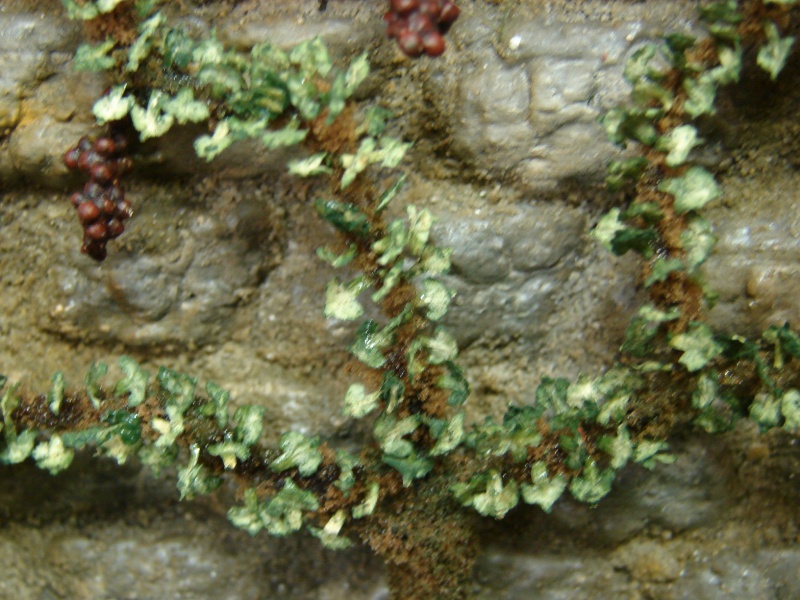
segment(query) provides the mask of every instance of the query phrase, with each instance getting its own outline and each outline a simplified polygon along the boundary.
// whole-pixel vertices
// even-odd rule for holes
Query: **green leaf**
[[[326,246],[317,249],[317,256],[330,264],[335,268],[340,268],[350,263],[357,254],[357,246],[354,244],[350,244],[345,252],[339,255]]]
[[[684,260],[687,269],[690,273],[695,271],[699,266],[703,264],[710,254],[714,247],[717,239],[713,232],[711,224],[705,219],[699,215],[695,215],[690,219],[686,228],[681,234],[681,242],[686,252]]]
[[[359,459],[355,456],[344,450],[338,449],[335,454],[335,462],[340,470],[339,476],[334,485],[342,491],[346,498],[357,480],[353,470],[360,465]]]
[[[132,121],[136,130],[140,132],[140,140],[143,141],[150,138],[159,137],[166,133],[174,123],[175,119],[172,115],[163,111],[162,108],[164,94],[158,90],[151,91],[146,110],[136,104],[132,107],[130,111]]]
[[[781,418],[781,398],[772,393],[760,392],[750,406],[749,411],[750,418],[756,421],[762,428],[767,429],[778,426]]]
[[[294,47],[289,54],[289,60],[300,67],[303,77],[310,77],[317,73],[323,76],[327,75],[333,65],[324,42],[318,37],[302,42]]]
[[[425,209],[420,211],[413,205],[408,205],[407,210],[409,224],[408,247],[410,252],[416,256],[421,256],[428,243],[431,228],[435,221],[435,218],[429,210]]]
[[[398,256],[402,254],[408,237],[404,222],[400,219],[397,219],[388,224],[386,236],[379,239],[372,244],[372,249],[379,257],[377,261],[381,266],[386,266],[394,263]]]
[[[639,357],[645,357],[651,350],[650,341],[657,335],[661,323],[673,320],[680,316],[679,309],[673,308],[666,312],[658,310],[655,306],[648,304],[641,307],[636,315],[631,321],[626,330],[625,340],[620,349],[623,352]]]
[[[99,380],[107,374],[108,368],[104,362],[93,362],[86,374],[84,381],[87,393],[94,408],[99,408],[102,401],[101,395],[101,388]]]
[[[238,408],[234,414],[234,419],[237,423],[234,433],[236,439],[247,446],[251,446],[257,443],[261,436],[263,425],[263,420],[266,408],[262,406],[245,405]]]
[[[214,130],[212,135],[203,135],[198,137],[194,142],[195,153],[200,157],[210,161],[227,148],[233,143],[234,139],[231,133],[231,129],[229,124],[226,120],[222,120],[217,125]]]
[[[438,365],[451,361],[457,357],[458,353],[458,346],[456,341],[442,326],[436,328],[434,336],[423,338],[426,345],[430,351],[430,355],[428,359],[431,364]]]
[[[320,442],[319,437],[309,438],[298,432],[288,432],[282,435],[279,445],[282,453],[277,459],[270,464],[270,468],[277,472],[281,472],[296,467],[301,475],[305,477],[313,475],[317,470],[323,459],[322,454],[319,448]]]
[[[159,27],[166,21],[161,11],[143,22],[138,26],[139,35],[131,46],[128,53],[128,61],[125,69],[130,72],[134,72],[138,70],[141,62],[149,53],[153,42],[153,38]]]
[[[598,448],[611,456],[610,467],[615,470],[622,468],[628,461],[633,454],[633,445],[626,427],[624,423],[617,428],[616,436],[602,435],[598,441]]]
[[[365,386],[359,383],[353,383],[348,389],[344,398],[343,414],[356,418],[362,418],[377,408],[380,392],[367,393]]]
[[[63,372],[57,371],[53,376],[51,380],[52,384],[47,396],[48,405],[52,413],[58,416],[63,399],[65,383]]]
[[[277,130],[270,130],[262,135],[262,140],[266,148],[272,150],[281,147],[291,146],[298,144],[307,137],[308,131],[299,129],[299,120],[293,119],[284,128]]]
[[[676,456],[665,453],[668,448],[668,444],[664,441],[644,440],[637,443],[633,456],[633,461],[642,465],[648,469],[653,469],[658,462],[669,464],[676,462]]]
[[[30,456],[33,449],[37,433],[32,430],[25,430],[18,434],[14,432],[13,428],[8,427],[8,423],[6,423],[5,435],[6,441],[6,446],[0,453],[0,464],[7,464],[11,465],[21,463]]]
[[[392,467],[402,475],[403,483],[404,487],[409,487],[415,479],[421,478],[427,475],[433,468],[434,464],[432,461],[414,452],[407,456],[401,457],[384,454],[380,460],[386,464]]]
[[[148,372],[140,368],[139,363],[129,356],[122,355],[118,362],[120,368],[126,377],[119,381],[114,388],[114,395],[119,396],[128,392],[128,406],[133,407],[139,406],[145,401],[149,376]]]
[[[770,21],[766,21],[764,25],[764,29],[767,41],[759,50],[757,58],[757,64],[770,74],[771,79],[774,81],[785,65],[795,38],[791,37],[781,38],[777,29],[774,23]]]
[[[682,260],[677,258],[666,258],[657,257],[650,265],[651,269],[649,274],[644,281],[644,287],[651,287],[654,283],[665,281],[671,273],[684,270],[684,266]]]
[[[351,62],[345,74],[345,96],[350,97],[367,77],[370,71],[370,67],[368,57],[368,53],[365,51]]]
[[[304,177],[314,176],[322,174],[330,174],[333,170],[323,163],[328,155],[326,152],[320,152],[303,159],[292,160],[288,162],[288,172],[293,175]]]
[[[79,3],[74,0],[62,0],[62,4],[66,11],[68,18],[80,20],[91,20],[95,18],[100,14],[96,6],[93,2]]]
[[[351,233],[360,237],[367,237],[370,231],[370,225],[368,217],[354,204],[340,202],[333,200],[327,200],[317,199],[313,205],[322,218],[344,233]]]
[[[367,484],[367,492],[363,501],[359,504],[353,507],[351,512],[354,519],[360,519],[372,514],[379,498],[379,483],[372,481]]]
[[[563,474],[559,473],[552,478],[548,477],[546,462],[535,462],[531,468],[531,484],[523,483],[520,488],[521,495],[524,502],[528,504],[537,504],[547,513],[549,513],[553,505],[563,493],[567,486],[568,480]]]
[[[39,468],[48,470],[51,475],[55,475],[69,467],[74,457],[74,450],[65,447],[60,436],[55,433],[49,441],[39,443],[33,451],[31,455],[36,462]]]
[[[610,492],[615,470],[611,469],[600,470],[595,461],[591,459],[587,459],[582,476],[574,478],[570,485],[570,491],[575,499],[581,502],[592,503],[597,502]]]
[[[184,124],[188,122],[201,122],[206,120],[210,117],[210,112],[207,105],[202,101],[194,99],[194,94],[191,88],[182,87],[174,98],[168,99],[161,103],[161,108],[167,113],[173,116],[179,124]]]
[[[736,0],[720,0],[707,5],[698,7],[698,11],[702,19],[709,22],[721,21],[733,24],[739,23],[743,18],[738,11],[738,5]]]
[[[192,445],[190,449],[190,459],[186,466],[178,469],[178,473],[177,486],[180,493],[180,499],[192,499],[199,495],[206,495],[218,488],[222,484],[222,479],[211,475],[203,466],[198,463],[199,455],[199,449],[196,445]]]
[[[638,180],[649,162],[646,158],[640,156],[623,160],[614,160],[609,163],[607,170],[606,184],[610,191],[617,191],[623,187],[626,183]]]
[[[717,52],[720,65],[711,70],[709,74],[714,81],[720,85],[727,85],[739,81],[742,64],[742,50],[741,45],[737,42],[733,48],[724,44],[718,45]]]
[[[396,180],[394,184],[385,190],[381,195],[375,210],[376,214],[382,211],[404,186],[406,181],[407,175],[404,173]]]
[[[448,420],[444,429],[434,436],[437,440],[430,452],[430,456],[438,456],[446,454],[454,450],[460,444],[464,437],[464,428],[465,412],[459,411]]]
[[[636,103],[642,106],[649,106],[652,100],[658,102],[665,111],[669,111],[674,103],[674,95],[671,91],[657,83],[645,79],[641,79],[634,84],[631,96]]]
[[[684,111],[692,118],[696,118],[701,115],[706,114],[714,115],[716,111],[714,106],[717,84],[714,77],[711,73],[703,73],[697,79],[691,78],[684,79],[683,88],[687,95],[684,105]]]
[[[210,398],[214,411],[213,413],[220,428],[224,428],[228,422],[227,404],[230,397],[230,393],[211,381],[206,383],[206,391]]]
[[[675,210],[679,213],[685,213],[691,210],[698,210],[713,200],[721,196],[721,189],[715,180],[713,175],[703,168],[695,166],[687,170],[681,177],[664,179],[658,186],[658,190],[671,194],[675,197]]]
[[[366,285],[363,278],[360,277],[348,284],[343,283],[337,278],[331,279],[326,287],[324,315],[328,318],[335,318],[341,320],[354,320],[360,317],[363,313],[363,308],[357,298],[360,293],[365,289]]]
[[[701,144],[702,140],[697,137],[697,131],[695,127],[691,125],[680,125],[659,139],[656,145],[657,150],[668,152],[665,162],[668,167],[675,167],[679,166],[685,162],[690,151],[695,147]]]
[[[451,486],[451,490],[459,501],[466,506],[473,506],[482,516],[490,516],[496,519],[501,519],[519,502],[518,484],[510,478],[505,486],[501,474],[495,470],[491,470],[488,474],[481,474],[473,477],[468,484],[461,483]]]
[[[373,430],[373,434],[375,438],[379,443],[386,455],[400,458],[404,458],[410,456],[414,453],[414,442],[404,439],[404,436],[409,435],[415,431],[420,423],[420,416],[414,415],[398,420],[394,416],[387,414],[381,414],[375,422]]]
[[[422,281],[419,298],[422,305],[426,307],[427,311],[427,317],[433,321],[437,321],[443,317],[446,313],[451,300],[455,296],[455,292],[439,281],[427,278]]]
[[[78,71],[85,71],[100,72],[111,68],[116,62],[114,58],[107,54],[115,47],[116,43],[113,39],[109,38],[104,42],[97,44],[83,44],[79,46],[73,59],[73,68]]]
[[[782,428],[791,433],[796,433],[800,427],[800,392],[796,389],[791,389],[784,392],[781,397],[781,412],[785,420]]]
[[[649,43],[644,45],[633,53],[626,62],[624,69],[624,77],[630,84],[634,85],[644,78],[659,78],[663,75],[660,71],[650,66],[651,61],[658,53],[658,49],[655,44]]]
[[[95,102],[92,108],[92,111],[100,125],[107,122],[119,120],[126,116],[135,104],[133,97],[124,95],[126,84],[116,86],[112,87],[110,91]]]
[[[250,452],[245,444],[228,439],[226,441],[214,444],[210,444],[205,448],[208,453],[221,459],[226,470],[234,470],[238,461],[244,461],[250,456]]]
[[[705,323],[692,322],[686,332],[674,336],[669,342],[670,346],[683,352],[679,362],[685,366],[691,372],[697,371],[706,365],[723,351],[723,345],[716,341],[710,328]]]
[[[438,387],[451,391],[448,400],[448,404],[452,406],[459,406],[463,404],[469,395],[469,385],[460,368],[453,362],[445,362],[446,371],[437,382]]]
[[[320,540],[323,545],[327,548],[335,550],[346,549],[352,545],[352,541],[339,535],[340,531],[346,520],[346,511],[342,508],[333,515],[322,529],[309,526],[308,528],[311,533]]]
[[[194,400],[194,393],[197,382],[197,379],[162,366],[160,368],[156,378],[161,388],[167,397],[167,413],[172,419],[171,408],[177,414],[183,415],[190,406]]]

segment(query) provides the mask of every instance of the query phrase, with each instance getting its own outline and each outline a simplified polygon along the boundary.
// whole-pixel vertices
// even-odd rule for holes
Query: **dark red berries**
[[[119,177],[131,169],[133,163],[129,158],[119,156],[127,147],[127,141],[122,135],[94,139],[83,136],[76,146],[65,153],[64,162],[69,169],[79,169],[91,177],[81,192],[76,192],[71,195],[70,199],[84,228],[84,237],[81,251],[97,261],[103,261],[107,254],[106,245],[108,240],[116,238],[124,232],[126,220],[132,216],[133,212],[130,202],[125,199],[124,189],[119,185]]]
[[[390,10],[383,16],[387,23],[387,37],[395,38],[401,51],[408,56],[415,57],[423,53],[433,57],[441,55],[445,49],[444,35],[460,14],[460,10],[452,0],[390,0]]]

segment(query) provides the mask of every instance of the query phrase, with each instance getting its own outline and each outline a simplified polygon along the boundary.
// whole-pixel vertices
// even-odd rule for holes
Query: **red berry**
[[[410,13],[414,11],[418,8],[420,4],[420,0],[391,0],[391,7],[393,12],[400,14],[406,14]]]
[[[79,192],[75,192],[70,196],[70,201],[73,206],[77,208],[80,204],[87,199]]]
[[[91,179],[100,184],[108,184],[113,178],[115,169],[113,169],[103,162],[92,166],[91,171]]]
[[[102,137],[95,141],[93,147],[94,151],[98,153],[107,157],[113,154],[116,150],[116,146],[115,141],[108,137]]]
[[[444,24],[448,25],[454,22],[458,17],[460,13],[460,10],[456,4],[448,0],[445,0],[439,16],[439,24]]]
[[[111,200],[107,198],[103,198],[100,207],[103,213],[109,217],[115,214],[116,210],[116,204]]]
[[[92,140],[87,136],[83,136],[79,141],[76,147],[81,151],[89,151],[92,147]]]
[[[419,5],[418,11],[420,14],[428,16],[433,22],[438,20],[441,9],[439,2],[439,0],[420,0]]]
[[[406,29],[398,35],[398,45],[403,53],[411,57],[418,56],[423,51],[422,40],[419,34],[414,31]]]
[[[100,197],[104,191],[104,187],[98,183],[94,181],[90,181],[85,184],[83,191],[84,195],[91,199],[96,199]]]
[[[85,228],[85,234],[89,239],[98,241],[103,240],[107,238],[107,227],[105,223],[97,221],[89,225]]]
[[[70,169],[76,169],[78,166],[78,159],[80,155],[80,150],[76,147],[72,148],[65,153],[63,159],[64,164]]]
[[[87,254],[96,261],[103,261],[107,255],[106,246],[105,242],[100,242],[92,240],[85,240],[81,248],[81,252]]]
[[[124,232],[124,226],[122,222],[118,219],[111,219],[108,223],[108,238],[112,239],[116,238]]]
[[[422,34],[422,44],[427,55],[433,57],[441,55],[445,49],[445,44],[443,36],[437,31],[432,31]]]
[[[116,206],[116,214],[119,218],[123,219],[127,219],[132,217],[133,213],[132,206],[130,202],[126,200],[119,201]]]
[[[90,201],[84,201],[77,206],[77,211],[79,219],[84,223],[89,223],[97,219],[100,214],[100,210],[94,202]]]

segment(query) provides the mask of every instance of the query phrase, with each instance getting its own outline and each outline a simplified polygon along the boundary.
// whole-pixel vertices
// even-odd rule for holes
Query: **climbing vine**
[[[712,172],[691,160],[702,140],[697,118],[714,112],[718,90],[739,80],[746,48],[757,48],[757,64],[776,79],[795,40],[786,34],[796,1],[716,1],[699,9],[708,36],[669,35],[635,50],[624,72],[632,88],[632,104],[609,111],[601,121],[613,142],[636,145],[638,155],[611,162],[607,176],[610,190],[629,189],[634,200],[605,214],[593,235],[614,254],[636,251],[645,259],[642,278],[651,298],[631,320],[617,365],[597,377],[544,379],[527,405],[509,407],[503,418],[468,426],[463,407],[470,394],[466,375],[458,364],[458,345],[442,323],[454,294],[442,280],[450,265],[450,250],[436,246],[430,235],[435,216],[426,208],[408,204],[403,218],[387,220],[386,209],[404,185],[404,176],[395,174],[411,144],[387,134],[387,111],[358,106],[351,98],[370,73],[366,53],[336,67],[320,39],[307,40],[286,51],[263,41],[245,52],[228,49],[213,35],[197,38],[173,23],[167,11],[151,1],[63,2],[69,17],[86,20],[92,41],[77,49],[75,68],[107,72],[113,85],[91,108],[99,124],[109,126],[109,137],[81,141],[65,158],[89,174],[98,189],[73,200],[84,227],[88,255],[102,261],[106,238],[93,229],[112,227],[124,198],[117,198],[104,218],[101,198],[117,189],[119,129],[128,129],[142,141],[163,136],[176,124],[197,123],[207,128],[193,143],[197,156],[210,161],[238,140],[257,139],[269,150],[293,145],[303,152],[286,163],[289,174],[327,180],[327,193],[307,203],[339,236],[317,254],[337,272],[325,286],[325,317],[358,323],[349,351],[360,366],[341,403],[343,415],[367,423],[373,440],[356,454],[319,437],[288,430],[274,448],[261,445],[265,408],[243,404],[230,415],[226,390],[162,366],[154,376],[128,356],[118,359],[123,378],[111,383],[105,363],[92,364],[80,389],[70,388],[57,372],[46,395],[33,396],[0,376],[0,462],[13,465],[29,458],[53,474],[68,468],[77,450],[90,446],[121,463],[134,457],[157,473],[177,464],[177,486],[182,500],[213,492],[226,476],[238,482],[240,502],[227,512],[234,527],[281,536],[305,529],[330,548],[345,548],[359,537],[387,560],[396,597],[465,597],[475,544],[465,511],[500,519],[521,502],[548,511],[567,490],[579,502],[596,503],[609,493],[616,474],[630,461],[650,468],[672,460],[666,439],[677,427],[692,424],[714,432],[730,429],[740,417],[796,433],[800,426],[799,337],[789,326],[769,328],[758,341],[714,332],[702,319],[705,304],[714,297],[699,269],[714,247],[714,229],[702,210],[723,193]],[[418,31],[409,26],[422,3],[392,2],[388,28],[406,54],[440,55],[441,35],[459,13],[452,2],[435,3],[436,17]],[[434,522],[404,501],[416,495],[438,511]]]

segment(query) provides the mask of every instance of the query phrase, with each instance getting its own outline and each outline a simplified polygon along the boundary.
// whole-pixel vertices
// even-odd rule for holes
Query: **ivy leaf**
[[[611,469],[600,470],[595,461],[591,459],[587,459],[582,476],[574,478],[570,485],[570,491],[575,499],[581,502],[592,503],[596,503],[610,492],[615,470]]]
[[[178,475],[177,486],[180,493],[180,499],[191,499],[199,495],[204,495],[208,494],[219,487],[222,483],[222,479],[211,475],[203,466],[198,463],[199,455],[199,449],[196,445],[192,445],[190,451],[190,459],[186,466],[178,469]]]
[[[714,105],[717,85],[713,75],[710,73],[703,73],[697,79],[691,78],[686,78],[683,83],[684,91],[688,94],[684,104],[684,111],[692,118],[696,118],[701,115],[706,114],[714,115],[716,111]]]
[[[469,384],[463,374],[463,370],[451,361],[445,363],[446,371],[439,379],[437,383],[438,387],[449,390],[450,394],[448,400],[448,404],[452,406],[459,406],[463,404],[469,395]]]
[[[318,37],[314,37],[313,39],[302,42],[294,47],[289,54],[289,60],[294,64],[298,65],[306,78],[318,73],[323,76],[327,75],[333,65],[324,42]]]
[[[667,259],[659,257],[650,264],[651,270],[644,282],[644,287],[651,287],[654,283],[665,281],[671,273],[684,270],[684,266],[682,260],[677,258],[671,258]]]
[[[236,439],[246,446],[251,446],[257,443],[261,435],[263,426],[263,418],[267,408],[260,406],[247,405],[238,407],[234,415],[234,419],[237,423],[234,433]]]
[[[665,162],[668,167],[675,167],[683,164],[686,160],[690,151],[695,147],[701,144],[702,140],[697,137],[697,131],[695,127],[691,125],[681,125],[673,129],[667,134],[661,137],[656,144],[656,149],[662,151],[668,152]]]
[[[340,470],[339,476],[334,485],[342,491],[346,498],[356,481],[356,477],[354,473],[354,468],[360,465],[359,459],[355,456],[344,450],[338,449],[335,454],[335,462]]]
[[[679,362],[685,366],[691,372],[699,370],[721,353],[724,349],[722,344],[716,341],[710,328],[705,323],[692,322],[686,332],[674,336],[669,342],[670,346],[683,352]]]
[[[610,455],[611,457],[610,467],[615,470],[622,468],[628,461],[633,454],[633,445],[626,427],[624,423],[617,428],[616,436],[604,435],[598,441],[598,448]]]
[[[210,397],[210,403],[213,408],[213,413],[220,428],[224,428],[228,422],[227,404],[230,397],[230,393],[211,381],[208,381],[205,388]]]
[[[161,136],[169,130],[175,121],[175,117],[171,114],[167,113],[162,110],[162,106],[164,95],[160,90],[155,90],[151,92],[146,109],[144,109],[137,104],[132,107],[130,112],[133,124],[136,130],[140,132],[140,140],[144,141],[148,139]]]
[[[201,122],[206,120],[210,117],[210,112],[206,104],[199,100],[194,100],[194,94],[191,88],[182,87],[174,98],[168,99],[162,102],[162,107],[165,112],[173,116],[179,124],[184,124],[188,122]]]
[[[419,298],[421,302],[427,309],[426,313],[428,318],[432,321],[439,321],[446,313],[451,300],[455,296],[455,292],[439,281],[427,278],[422,281]]]
[[[407,175],[404,173],[396,180],[394,184],[385,190],[381,195],[375,209],[375,213],[381,212],[404,186],[406,181]]]
[[[567,478],[561,473],[557,474],[553,478],[548,477],[546,462],[535,462],[531,468],[531,484],[524,483],[520,486],[520,490],[523,501],[528,504],[537,504],[547,513],[549,513],[553,505],[563,493],[567,486],[568,482]]]
[[[128,61],[125,69],[130,72],[135,72],[139,67],[141,62],[149,53],[153,42],[153,38],[159,27],[165,22],[165,18],[160,11],[153,16],[141,23],[138,28],[139,35],[131,46],[128,53]]]
[[[430,456],[437,456],[449,453],[456,448],[460,444],[464,437],[464,428],[465,412],[459,411],[447,421],[445,427],[434,436],[437,440],[430,452]]]
[[[63,399],[65,384],[63,372],[57,371],[52,377],[50,390],[47,395],[48,406],[53,414],[58,415],[60,410],[60,406]]]
[[[113,39],[109,38],[104,42],[97,44],[81,44],[78,48],[73,59],[73,68],[78,71],[85,71],[100,72],[111,68],[116,62],[114,58],[108,54],[117,44]]]
[[[641,440],[636,446],[633,456],[633,461],[640,464],[648,469],[653,469],[658,462],[669,464],[673,463],[677,460],[675,456],[664,452],[669,448],[665,441]]]
[[[5,436],[6,440],[6,446],[0,453],[0,464],[7,464],[11,465],[21,463],[30,456],[35,444],[36,434],[35,430],[25,430],[18,434],[6,424]]]
[[[92,110],[99,124],[103,124],[107,122],[119,120],[126,116],[135,104],[133,97],[124,95],[126,84],[116,86],[112,87],[110,91],[94,103]]]
[[[231,133],[231,129],[229,124],[226,120],[222,120],[217,125],[214,130],[212,135],[204,135],[197,138],[194,142],[195,151],[199,157],[206,159],[209,162],[233,143],[234,139]]]
[[[320,540],[323,545],[327,548],[335,550],[345,549],[352,545],[352,541],[339,535],[340,531],[346,520],[346,511],[340,508],[328,521],[325,526],[321,529],[309,526],[308,528],[311,533]]]
[[[456,341],[442,326],[436,328],[434,337],[430,338],[424,338],[425,344],[430,349],[429,363],[436,365],[451,361],[457,357],[458,353],[458,346]]]
[[[281,147],[291,146],[298,144],[306,138],[308,131],[299,129],[299,120],[293,119],[284,128],[276,130],[270,130],[264,133],[261,138],[266,148],[272,150]]]
[[[795,389],[790,389],[783,393],[781,399],[781,412],[785,420],[782,428],[791,433],[796,433],[800,426],[800,392]]]
[[[344,401],[343,414],[356,418],[362,418],[374,410],[378,405],[378,400],[381,392],[367,393],[366,389],[362,384],[356,383],[350,386],[345,395]]]
[[[31,455],[36,462],[39,468],[48,470],[51,475],[55,475],[69,467],[74,457],[74,450],[65,447],[60,436],[54,434],[49,441],[39,443],[33,451]]]
[[[102,400],[100,396],[101,389],[99,380],[107,374],[108,368],[104,362],[93,362],[86,374],[84,381],[87,393],[92,404],[96,409],[100,407]]]
[[[511,478],[505,486],[500,473],[492,469],[488,474],[482,474],[475,476],[467,483],[461,483],[451,486],[451,490],[459,501],[466,506],[473,506],[482,516],[490,516],[497,519],[502,519],[519,501],[518,487],[516,482]]]
[[[727,85],[739,81],[742,64],[742,49],[740,44],[736,42],[733,48],[724,44],[718,45],[717,49],[717,53],[720,64],[709,72],[712,79],[719,85]]]
[[[414,415],[398,420],[394,416],[387,414],[383,414],[378,417],[375,423],[373,430],[373,435],[380,445],[386,455],[401,458],[410,457],[414,451],[414,442],[404,439],[404,436],[409,435],[415,431],[420,423],[420,416]]]
[[[759,50],[757,58],[757,64],[770,74],[771,79],[774,81],[785,65],[787,59],[795,39],[794,37],[781,38],[775,24],[771,21],[766,21],[764,26],[767,42]]]
[[[689,221],[687,227],[681,234],[680,240],[686,253],[684,260],[687,270],[691,273],[695,271],[707,259],[716,243],[716,237],[713,233],[712,227],[708,220],[698,215],[694,215]]]
[[[379,484],[375,481],[367,483],[367,492],[363,501],[359,504],[353,507],[351,513],[354,519],[360,519],[372,514],[379,498]]]
[[[402,475],[404,487],[409,487],[415,479],[421,478],[427,475],[433,468],[434,464],[432,461],[414,452],[405,457],[401,457],[384,454],[380,460],[386,464],[394,468]]]
[[[365,289],[366,284],[361,276],[348,284],[344,284],[337,278],[331,279],[326,287],[324,315],[328,318],[335,318],[341,320],[354,320],[360,317],[363,313],[363,308],[357,298],[360,293]]]
[[[292,160],[288,162],[288,173],[302,177],[306,177],[331,173],[332,169],[324,164],[327,154],[326,152],[320,152],[303,159]]]
[[[606,184],[610,191],[614,192],[620,189],[628,182],[637,180],[641,175],[650,162],[645,158],[640,156],[634,158],[622,160],[614,160],[610,162],[607,168]]]
[[[315,201],[314,206],[320,216],[342,232],[354,234],[360,237],[366,237],[370,231],[370,225],[369,220],[365,214],[355,205],[350,203],[344,203],[333,200],[325,200],[319,199]]]
[[[703,168],[695,166],[690,168],[681,177],[664,179],[658,186],[658,190],[671,194],[675,197],[675,210],[679,213],[685,213],[691,210],[698,210],[721,195],[721,190],[713,175]]]
[[[279,443],[282,454],[270,464],[270,468],[277,472],[281,472],[296,467],[301,475],[305,477],[313,475],[317,470],[323,459],[322,454],[319,448],[320,442],[319,437],[309,438],[298,432],[288,432],[283,434]]]
[[[221,459],[226,470],[234,470],[238,461],[245,461],[250,455],[247,446],[240,442],[236,442],[229,439],[215,444],[210,444],[205,448],[208,453]]]
[[[118,396],[123,394],[128,393],[128,406],[135,407],[143,403],[146,398],[146,393],[149,376],[148,372],[140,368],[139,363],[129,356],[122,355],[119,360],[118,363],[126,378],[119,381],[114,388],[114,395]]]

